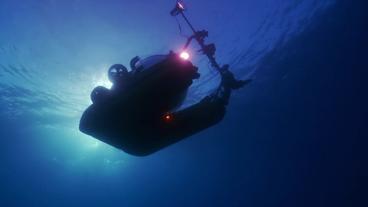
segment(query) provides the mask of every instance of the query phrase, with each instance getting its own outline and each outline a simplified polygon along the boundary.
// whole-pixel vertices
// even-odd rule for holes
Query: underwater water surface
[[[361,74],[361,68],[368,68],[362,59],[366,24],[363,3],[328,0],[243,0],[185,1],[189,17],[197,28],[210,31],[209,41],[216,43],[218,62],[229,63],[236,76],[255,79],[248,87],[234,93],[225,118],[222,123],[143,159],[134,157],[79,132],[78,127],[80,117],[84,109],[91,104],[90,92],[96,85],[111,86],[107,78],[107,69],[114,63],[128,64],[130,59],[136,55],[144,57],[154,54],[167,54],[170,50],[179,51],[190,32],[180,18],[176,19],[168,15],[176,1],[168,0],[149,1],[99,0],[0,0],[0,7],[0,198],[0,206],[218,206],[364,206],[367,202],[363,185],[366,176],[364,147],[366,142],[358,138],[366,137],[365,120],[366,111],[362,78],[367,72]],[[210,92],[218,83],[218,77],[194,46],[190,48],[194,63],[200,67],[202,78],[195,83],[190,92],[187,103],[193,103]]]

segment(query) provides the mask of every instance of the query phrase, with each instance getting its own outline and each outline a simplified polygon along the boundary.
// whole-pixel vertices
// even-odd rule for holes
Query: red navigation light
[[[190,56],[188,52],[184,51],[180,53],[180,58],[184,60],[189,60]]]
[[[173,120],[173,115],[171,114],[165,114],[164,117],[163,116],[165,122],[168,123],[172,122]]]

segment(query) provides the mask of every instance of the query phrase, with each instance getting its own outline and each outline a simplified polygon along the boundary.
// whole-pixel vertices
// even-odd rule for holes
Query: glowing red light
[[[166,114],[164,117],[165,122],[171,122],[173,120],[173,116],[170,114]]]
[[[180,58],[182,58],[184,60],[188,60],[190,57],[189,53],[185,51],[183,51],[182,53],[181,51]]]

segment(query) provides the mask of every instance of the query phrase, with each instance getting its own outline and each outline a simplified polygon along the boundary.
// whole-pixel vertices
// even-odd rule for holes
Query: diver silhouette
[[[82,116],[79,127],[82,132],[133,155],[140,156],[146,156],[174,143],[208,128],[218,123],[223,119],[232,91],[240,88],[249,83],[250,80],[243,81],[236,79],[229,69],[229,65],[219,66],[214,57],[216,49],[215,44],[205,44],[204,40],[208,35],[207,31],[196,31],[183,13],[184,7],[178,2],[171,15],[182,15],[194,33],[188,40],[183,51],[188,47],[192,40],[196,40],[201,48],[201,52],[207,56],[213,68],[217,70],[221,77],[221,83],[215,91],[198,102],[186,108],[178,110],[186,97],[187,91],[195,79],[199,78],[198,68],[190,62],[187,53],[178,54],[171,52],[167,55],[159,55],[151,56],[142,60],[137,56],[130,61],[130,72],[125,66],[118,64],[111,66],[108,71],[108,76],[113,85],[111,89],[99,86],[94,89],[91,94],[92,105],[88,107]]]

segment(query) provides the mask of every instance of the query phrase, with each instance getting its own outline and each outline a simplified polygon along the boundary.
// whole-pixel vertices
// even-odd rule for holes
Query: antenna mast
[[[208,44],[205,43],[205,38],[209,37],[208,36],[208,31],[204,30],[200,30],[200,31],[196,30],[187,17],[184,12],[185,8],[182,2],[178,1],[175,6],[175,8],[169,13],[173,16],[176,16],[181,15],[192,31],[193,35],[188,38],[187,42],[184,47],[184,49],[187,49],[193,39],[195,39],[201,48],[201,50],[200,50],[203,54],[207,56],[213,68],[222,73],[223,71],[222,67],[219,65],[215,58],[216,48],[215,44],[212,43]]]

